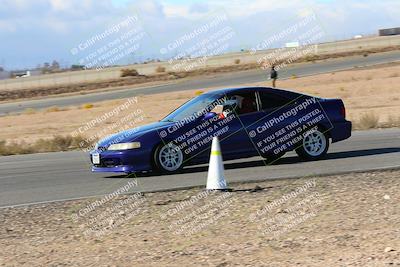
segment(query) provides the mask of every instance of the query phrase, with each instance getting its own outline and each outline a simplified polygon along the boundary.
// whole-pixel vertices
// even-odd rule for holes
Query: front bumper
[[[115,151],[90,151],[90,158],[92,165],[92,172],[105,172],[128,173],[147,171],[150,171],[152,168],[150,152],[146,150],[138,149],[131,149],[133,150]],[[95,153],[100,154],[100,164],[93,164],[92,155]]]
[[[92,168],[92,172],[104,172],[123,173],[129,173],[140,172],[133,166],[125,165],[121,165],[113,167],[97,167],[93,165]]]

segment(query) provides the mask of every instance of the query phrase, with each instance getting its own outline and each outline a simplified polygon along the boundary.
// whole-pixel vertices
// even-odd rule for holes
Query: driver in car
[[[242,114],[249,113],[255,111],[256,111],[256,105],[252,99],[250,98],[243,97],[238,95],[233,95],[230,99],[226,100],[224,104],[222,105],[217,105],[212,111],[219,115],[217,116],[221,119],[223,119],[233,112],[237,114]]]

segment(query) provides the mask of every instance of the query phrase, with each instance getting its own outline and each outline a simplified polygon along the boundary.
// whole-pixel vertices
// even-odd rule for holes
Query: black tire
[[[310,133],[305,136],[300,147],[296,149],[297,155],[304,160],[310,161],[317,160],[321,159],[325,157],[328,151],[330,142],[329,141],[329,135],[320,128],[318,129]],[[315,141],[310,140],[313,134],[314,134]]]
[[[154,152],[153,157],[153,161],[157,171],[164,174],[172,173],[176,173],[180,171],[183,167],[184,163],[184,155],[183,153],[176,144],[170,143],[160,143],[162,144],[158,145]],[[177,154],[176,158],[171,155],[170,159],[172,164],[172,165],[168,166],[165,155],[166,150],[170,149],[172,148]],[[173,164],[175,162],[174,159],[176,160],[177,164]]]

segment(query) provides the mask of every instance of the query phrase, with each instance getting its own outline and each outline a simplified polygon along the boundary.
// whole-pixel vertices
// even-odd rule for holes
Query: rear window
[[[291,100],[285,97],[277,95],[273,93],[269,92],[259,92],[261,104],[261,108],[264,110],[278,108],[287,105]]]

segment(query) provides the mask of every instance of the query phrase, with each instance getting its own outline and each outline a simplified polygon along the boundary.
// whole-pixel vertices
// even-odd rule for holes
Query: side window
[[[255,112],[257,111],[257,102],[255,92],[245,92],[241,93],[239,92],[228,96],[228,100],[227,102],[231,101],[235,102],[235,111],[240,115]]]
[[[261,108],[264,110],[268,109],[272,109],[281,107],[290,103],[290,99],[288,99],[286,98],[273,93],[267,92],[259,92],[261,104]]]

